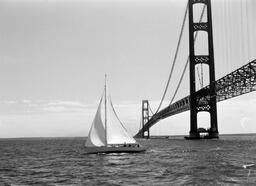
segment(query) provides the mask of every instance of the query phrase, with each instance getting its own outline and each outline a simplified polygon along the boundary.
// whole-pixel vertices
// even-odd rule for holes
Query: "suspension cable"
[[[154,114],[149,104],[148,107],[149,105],[149,109],[152,115],[154,115]]]
[[[173,103],[173,99],[174,100],[177,93],[180,87],[182,81],[184,77],[184,75],[186,71],[187,65],[188,67],[189,59],[189,55],[188,57],[184,68],[180,79],[174,94],[169,105],[171,105]],[[201,23],[203,18],[206,6],[207,5],[204,5],[200,18],[199,22]],[[194,37],[194,41],[195,43],[198,35],[198,31],[197,31]]]
[[[176,49],[175,55],[173,61],[170,73],[168,79],[164,92],[163,96],[162,97],[159,105],[155,113],[156,114],[159,110],[162,105],[164,99],[166,95],[170,82],[173,72],[176,61],[178,54],[180,46],[181,40],[183,35],[184,29],[185,24],[188,11],[188,1],[187,3],[185,13],[183,19],[183,21],[179,37],[178,43]]]
[[[189,57],[188,57],[184,68],[182,74],[182,75],[180,79],[174,94],[169,105],[171,105],[172,104],[175,97],[178,91],[182,81],[187,68],[189,61]]]

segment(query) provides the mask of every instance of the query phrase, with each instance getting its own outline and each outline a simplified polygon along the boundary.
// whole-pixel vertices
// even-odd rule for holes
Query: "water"
[[[85,139],[81,138],[45,138],[23,139],[0,139],[0,185],[89,185],[151,185],[255,185],[256,181],[256,135],[245,135],[243,136],[221,136],[221,140],[207,140],[193,141],[185,140],[181,138],[140,140],[140,143],[148,148],[147,153],[133,154],[118,154],[86,155],[83,147]]]

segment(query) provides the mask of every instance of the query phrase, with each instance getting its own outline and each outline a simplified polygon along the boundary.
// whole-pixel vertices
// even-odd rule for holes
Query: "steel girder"
[[[256,90],[256,60],[254,60],[229,74],[222,78],[217,81],[216,82],[216,86],[217,100],[218,102],[248,93]]]

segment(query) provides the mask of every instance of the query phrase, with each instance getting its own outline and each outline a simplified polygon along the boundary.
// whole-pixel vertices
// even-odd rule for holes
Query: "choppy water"
[[[190,141],[182,139],[159,139],[141,140],[140,143],[149,148],[146,153],[132,154],[86,155],[83,147],[85,139],[81,138],[47,138],[25,139],[0,139],[0,185],[107,185],[211,185],[255,185],[256,181],[256,149],[256,135],[248,135],[246,136],[222,136],[220,140],[210,140]]]

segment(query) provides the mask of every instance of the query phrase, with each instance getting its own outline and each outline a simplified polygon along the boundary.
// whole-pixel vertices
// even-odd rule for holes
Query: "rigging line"
[[[124,125],[119,118],[115,110],[110,96],[108,96],[110,104],[111,108],[112,106],[112,111],[113,111],[116,117],[120,123],[123,128],[127,133],[129,135],[128,131],[127,130],[124,126]]]
[[[187,60],[185,66],[183,70],[182,75],[180,79],[174,94],[169,105],[170,105],[173,103],[173,99],[174,100],[179,89],[182,81],[184,77],[184,75],[186,71],[187,66],[188,66],[189,61],[189,57],[188,55]],[[206,7],[206,5],[204,5],[200,18],[199,22],[201,23],[203,19],[204,14]],[[194,41],[195,43],[199,32],[197,31],[194,37]]]
[[[179,51],[180,45],[184,30],[186,19],[188,11],[188,1],[187,3],[185,13],[183,19],[183,21],[179,37],[178,42],[176,49],[175,55],[173,61],[173,62],[170,73],[168,79],[164,92],[163,96],[162,97],[159,105],[155,113],[156,114],[159,110],[162,105],[164,99],[166,95],[169,85],[173,72],[177,57]]]

